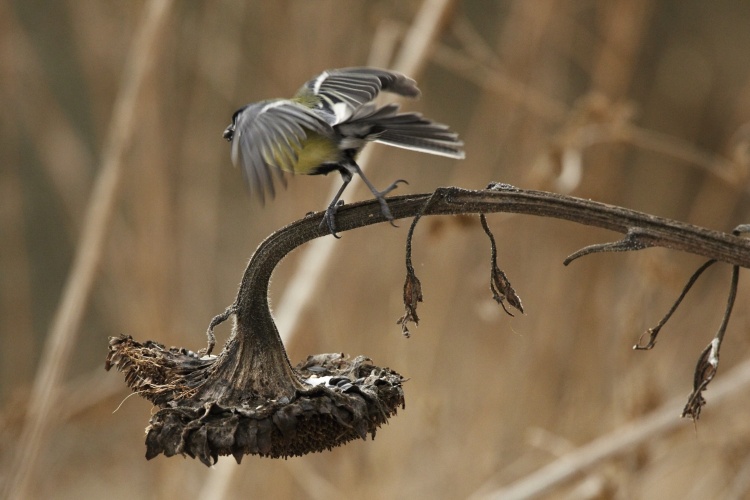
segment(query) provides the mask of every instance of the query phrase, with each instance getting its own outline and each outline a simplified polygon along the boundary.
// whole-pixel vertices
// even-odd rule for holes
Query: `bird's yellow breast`
[[[301,149],[295,145],[291,145],[297,157],[297,162],[290,162],[278,161],[274,163],[279,166],[285,171],[296,174],[314,174],[321,164],[334,164],[339,162],[341,153],[336,144],[331,140],[311,131],[307,131],[307,137],[301,143]],[[276,153],[276,159],[279,159]]]

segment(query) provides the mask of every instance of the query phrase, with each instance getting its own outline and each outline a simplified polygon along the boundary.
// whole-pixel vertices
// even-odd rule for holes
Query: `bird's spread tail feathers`
[[[464,159],[463,142],[458,139],[458,135],[450,130],[448,126],[428,120],[418,113],[398,113],[398,104],[390,104],[379,108],[372,105],[362,107],[354,114],[347,124],[342,126],[365,130],[369,140],[397,147],[459,159]]]

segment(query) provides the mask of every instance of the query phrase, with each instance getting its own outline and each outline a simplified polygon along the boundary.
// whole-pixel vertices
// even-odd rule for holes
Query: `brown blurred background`
[[[478,189],[495,180],[590,198],[722,230],[749,221],[747,172],[750,132],[750,3],[721,0],[505,1],[253,1],[177,2],[169,4],[148,45],[134,43],[152,2],[0,1],[0,130],[0,481],[7,482],[24,446],[25,411],[79,242],[96,179],[106,160],[117,100],[128,84],[128,57],[154,58],[129,109],[133,114],[103,237],[104,247],[81,322],[67,338],[73,351],[62,363],[43,437],[31,460],[28,495],[40,498],[211,498],[212,492],[231,498],[462,498],[511,484],[582,445],[617,431],[691,391],[694,364],[722,319],[730,268],[714,266],[686,299],[652,352],[633,352],[630,346],[665,313],[701,259],[661,249],[591,256],[564,268],[563,257],[587,244],[615,239],[618,235],[561,221],[502,215],[489,217],[499,243],[500,263],[523,300],[527,314],[510,319],[490,300],[487,240],[475,218],[426,219],[416,233],[414,263],[425,292],[420,324],[407,341],[395,323],[402,313],[403,251],[408,221],[343,233],[312,304],[304,306],[288,348],[293,364],[314,352],[363,354],[406,375],[406,408],[370,441],[287,461],[247,457],[239,467],[226,457],[213,469],[180,457],[145,460],[144,431],[152,408],[146,400],[128,396],[121,374],[103,371],[108,337],[123,333],[198,350],[210,318],[232,302],[245,264],[259,242],[277,228],[325,205],[339,177],[298,177],[265,208],[249,198],[221,135],[234,110],[247,102],[290,94],[322,69],[374,63],[389,67],[416,53],[412,74],[423,90],[422,100],[404,105],[450,125],[465,139],[467,159],[459,162],[375,145],[368,176],[380,187],[402,176],[411,182],[397,192],[425,192],[446,184]],[[599,462],[544,495],[548,498],[740,498],[750,494],[750,399],[747,387],[712,405],[711,394],[697,427],[674,411],[675,426]],[[717,382],[748,356],[748,286],[741,281],[738,303],[727,333]],[[304,254],[304,246],[279,266],[272,286],[272,301],[280,301]],[[426,53],[415,52],[411,39],[432,29],[435,33]],[[361,188],[347,193],[347,201],[368,197]],[[230,329],[217,331],[221,343]]]

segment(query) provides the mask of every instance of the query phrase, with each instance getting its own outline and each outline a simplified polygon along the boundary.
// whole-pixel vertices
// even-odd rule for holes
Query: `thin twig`
[[[659,322],[657,325],[649,329],[641,335],[637,344],[633,346],[633,350],[649,350],[653,348],[656,342],[657,337],[661,329],[669,320],[689,291],[705,270],[716,262],[713,258],[707,261],[693,273],[680,294],[669,310]],[[649,336],[648,343],[642,346],[640,342],[647,333]]]

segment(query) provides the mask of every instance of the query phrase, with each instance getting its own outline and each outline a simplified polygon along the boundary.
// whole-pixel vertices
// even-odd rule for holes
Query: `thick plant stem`
[[[431,194],[409,195],[389,198],[388,203],[394,219],[426,215],[438,215],[509,212],[559,218],[586,225],[596,226],[625,234],[626,245],[617,243],[592,246],[590,251],[583,251],[580,255],[596,251],[624,250],[657,246],[681,250],[743,267],[750,267],[750,241],[737,236],[602,203],[546,192],[524,190],[500,184],[495,188],[473,191],[454,187],[440,188]],[[232,381],[229,385],[204,384],[200,399],[235,401],[240,395],[256,394],[260,396],[281,395],[291,398],[304,387],[293,373],[282,342],[270,312],[268,301],[268,287],[273,270],[283,257],[299,246],[315,238],[329,235],[320,225],[323,214],[317,213],[288,225],[268,237],[256,250],[244,274],[236,300],[232,307],[236,318],[236,325],[223,351],[211,368],[210,378]],[[337,225],[340,232],[385,221],[377,200],[342,206],[337,213]]]

